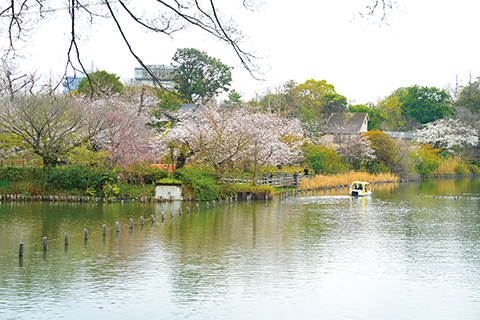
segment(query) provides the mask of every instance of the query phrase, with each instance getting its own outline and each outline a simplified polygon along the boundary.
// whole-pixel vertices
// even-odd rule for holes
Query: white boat
[[[372,194],[372,192],[370,188],[370,184],[369,182],[355,181],[351,183],[350,188],[349,194],[352,196],[364,197]]]

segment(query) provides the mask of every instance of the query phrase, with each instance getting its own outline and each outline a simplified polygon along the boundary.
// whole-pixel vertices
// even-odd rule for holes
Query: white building
[[[147,67],[153,74],[161,84],[166,90],[173,90],[175,83],[172,73],[174,70],[174,66],[158,65],[147,65]],[[142,67],[138,67],[140,68],[135,68],[135,77],[130,80],[129,85],[133,87],[139,87],[143,85],[154,87],[158,87],[158,85],[155,81],[153,77]]]

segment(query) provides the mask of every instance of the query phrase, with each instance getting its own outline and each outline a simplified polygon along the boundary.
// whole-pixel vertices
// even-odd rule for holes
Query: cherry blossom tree
[[[191,155],[190,162],[208,164],[215,169],[217,181],[221,179],[228,165],[237,164],[247,161],[253,161],[255,168],[255,176],[261,166],[266,164],[271,165],[290,162],[294,159],[303,140],[298,121],[294,119],[289,120],[270,113],[259,113],[252,109],[246,108],[241,108],[222,110],[216,107],[204,107],[200,109],[179,112],[179,121],[174,127],[167,127],[166,131],[158,136],[155,142],[155,149],[158,154],[163,155],[170,153],[174,156],[179,154],[173,154],[172,147],[174,143],[187,146]]]
[[[442,119],[431,123],[427,123],[424,128],[416,131],[416,140],[421,143],[431,145],[435,149],[439,149],[442,151],[450,153],[472,146],[476,146],[479,140],[478,135],[478,131],[473,127],[466,125],[455,119]]]
[[[123,167],[136,162],[152,161],[156,160],[151,143],[156,133],[147,124],[152,120],[147,111],[155,101],[152,97],[145,98],[141,95],[128,97],[129,99],[121,98],[118,94],[105,99],[90,101],[91,109],[97,116],[98,124],[102,129],[96,138],[96,142],[100,148],[109,152],[109,161],[111,165],[117,165]]]
[[[337,151],[341,157],[343,157],[348,163],[353,165],[362,163],[375,158],[375,151],[371,148],[371,144],[367,137],[357,134],[351,135],[343,135],[339,141],[337,141]]]
[[[332,147],[336,149],[338,154],[345,159],[347,163],[357,166],[364,162],[375,158],[375,150],[371,147],[371,143],[367,136],[362,135],[346,122],[344,123],[339,123],[328,126],[328,133],[333,136],[333,143]]]
[[[289,163],[293,162],[299,154],[299,149],[304,141],[302,133],[300,121],[296,118],[287,118],[271,113],[262,113],[250,111],[246,113],[246,124],[250,129],[248,130],[249,138],[249,143],[246,158],[252,162],[254,166],[253,184],[256,185],[256,178],[258,174],[258,170],[265,165],[272,166]]]
[[[203,107],[184,111],[179,111],[178,118],[179,120],[175,127],[169,128],[163,133],[158,136],[155,143],[155,149],[158,154],[163,155],[169,152],[173,142],[176,142],[189,148],[192,158],[195,162],[208,164],[214,168],[217,181],[221,179],[227,165],[234,163],[240,160],[246,151],[249,137],[246,127],[243,122],[245,121],[243,110],[237,109],[222,111],[215,107]]]

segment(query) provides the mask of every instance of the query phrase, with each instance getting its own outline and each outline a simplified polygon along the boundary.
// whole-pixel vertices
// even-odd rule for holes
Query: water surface
[[[198,213],[193,202],[168,204],[112,203],[77,204],[67,203],[0,203],[0,319],[7,319],[180,319],[480,319],[480,179],[470,180],[426,181],[421,183],[380,187],[369,198],[354,198],[336,193],[306,197],[291,197],[285,200],[241,202],[206,209],[202,202]],[[25,243],[25,257],[18,259],[19,242]],[[42,237],[48,237],[48,250],[43,252]],[[65,232],[70,234],[70,245],[64,246]],[[102,236],[102,224],[108,225],[107,237]],[[140,215],[147,219],[144,227],[140,227]],[[83,231],[89,230],[89,241],[84,240]],[[133,229],[129,229],[129,218],[135,219]],[[119,234],[114,230],[117,220],[121,226]],[[165,212],[166,220],[162,222],[161,211]],[[186,211],[187,205],[193,209],[189,215]],[[178,216],[179,205],[184,213]],[[153,214],[157,222],[149,220]]]

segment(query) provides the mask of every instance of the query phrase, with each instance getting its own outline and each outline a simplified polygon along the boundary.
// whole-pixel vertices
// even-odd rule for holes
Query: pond
[[[440,180],[377,187],[370,198],[353,198],[336,192],[306,197],[298,196],[267,201],[236,202],[206,209],[205,203],[200,203],[198,212],[194,202],[165,204],[119,203],[100,203],[10,202],[0,204],[0,319],[277,319],[480,319],[480,179],[465,180]],[[17,257],[21,241],[25,245],[23,258]],[[43,250],[42,237],[48,238],[48,251]],[[69,233],[69,246],[64,245],[64,233]],[[102,227],[105,223],[108,233],[103,237]],[[84,229],[88,229],[88,240],[84,241]],[[145,217],[145,226],[140,225],[140,216]],[[116,232],[116,222],[120,223],[120,232]],[[133,229],[129,225],[129,218],[134,220]]]

